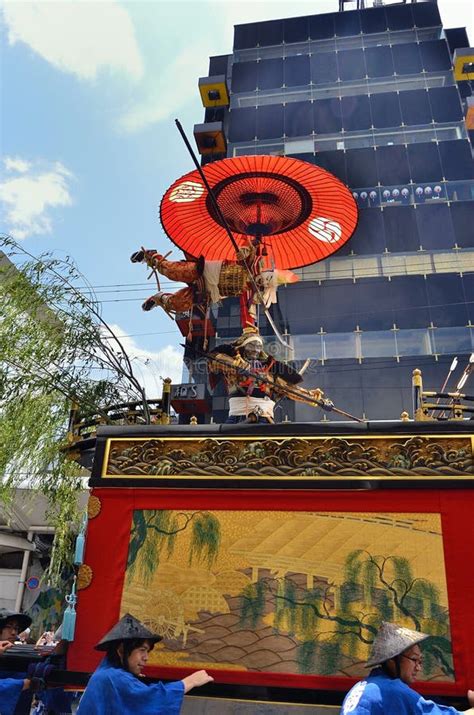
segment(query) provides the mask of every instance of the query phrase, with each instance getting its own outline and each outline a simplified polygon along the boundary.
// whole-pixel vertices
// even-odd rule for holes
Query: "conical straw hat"
[[[379,665],[390,659],[395,657],[407,649],[423,641],[430,636],[424,633],[406,628],[393,623],[386,622],[382,622],[381,626],[373,643],[371,654],[366,664],[366,667],[371,667],[375,665]]]
[[[126,640],[130,640],[141,639],[150,641],[154,644],[162,640],[161,636],[152,632],[132,615],[127,613],[113,627],[99,642],[95,647],[96,650],[105,651],[112,642],[118,642]]]

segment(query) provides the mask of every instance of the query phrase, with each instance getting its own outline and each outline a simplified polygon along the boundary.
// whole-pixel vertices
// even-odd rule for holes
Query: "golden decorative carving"
[[[87,506],[87,510],[88,520],[93,519],[98,516],[101,510],[101,502],[98,497],[94,495],[90,495],[88,501]]]
[[[305,477],[372,476],[376,477],[427,476],[446,477],[460,475],[474,475],[474,461],[469,437],[387,436],[379,439],[330,437],[319,439],[290,437],[270,439],[259,437],[251,439],[223,439],[209,438],[186,440],[149,439],[111,440],[106,474],[111,477],[116,475],[146,477],[184,475],[199,477],[224,477],[230,474],[234,476]]]
[[[78,569],[77,580],[77,590],[82,590],[86,588],[91,584],[93,577],[93,572],[90,566],[86,564],[82,564]]]

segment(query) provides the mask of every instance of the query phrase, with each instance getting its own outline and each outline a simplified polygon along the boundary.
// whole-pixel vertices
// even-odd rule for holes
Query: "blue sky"
[[[3,217],[2,230],[19,238],[30,252],[55,251],[58,256],[71,254],[103,302],[103,316],[126,336],[130,352],[135,355],[151,392],[156,392],[158,375],[180,379],[182,337],[172,321],[159,309],[145,315],[140,308],[142,300],[155,291],[151,280],[147,286],[145,267],[130,264],[129,253],[143,245],[167,252],[172,247],[161,228],[157,212],[162,194],[175,179],[194,168],[173,122],[177,116],[191,138],[193,125],[203,120],[203,111],[197,87],[198,77],[207,75],[209,56],[232,52],[233,24],[337,10],[337,0],[315,0],[311,2],[264,0],[193,2],[91,0],[6,0],[0,2],[2,55],[1,139],[3,160],[0,196]],[[438,0],[445,27],[466,26],[474,42],[474,13],[472,0]],[[173,258],[180,259],[179,251],[173,247]]]

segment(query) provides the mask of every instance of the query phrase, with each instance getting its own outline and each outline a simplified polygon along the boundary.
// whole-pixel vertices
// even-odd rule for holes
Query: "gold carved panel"
[[[192,478],[246,479],[267,478],[272,480],[279,479],[312,480],[333,478],[342,479],[395,479],[405,477],[416,479],[443,479],[452,477],[474,480],[474,463],[471,436],[403,436],[362,437],[359,438],[329,437],[300,437],[168,438],[113,438],[108,440],[102,472],[104,478]]]

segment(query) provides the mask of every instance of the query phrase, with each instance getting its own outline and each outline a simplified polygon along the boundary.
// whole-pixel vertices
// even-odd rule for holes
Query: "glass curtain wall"
[[[231,102],[225,118],[229,157],[247,154],[274,154],[292,156],[315,164],[331,172],[351,189],[360,211],[358,227],[350,241],[332,258],[300,270],[300,282],[280,289],[275,318],[293,346],[296,361],[312,360],[304,378],[306,386],[320,385],[341,407],[370,419],[398,419],[402,410],[411,411],[411,370],[422,368],[427,386],[440,388],[454,354],[464,363],[474,349],[474,231],[474,163],[459,90],[452,71],[452,56],[435,2],[413,3],[235,26],[234,50],[227,64]],[[217,341],[228,341],[240,333],[237,301],[229,301],[218,310]],[[301,404],[279,403],[277,420],[333,419]],[[285,358],[263,317],[260,326],[270,352]],[[224,393],[214,396],[214,420],[223,419],[226,403]]]

